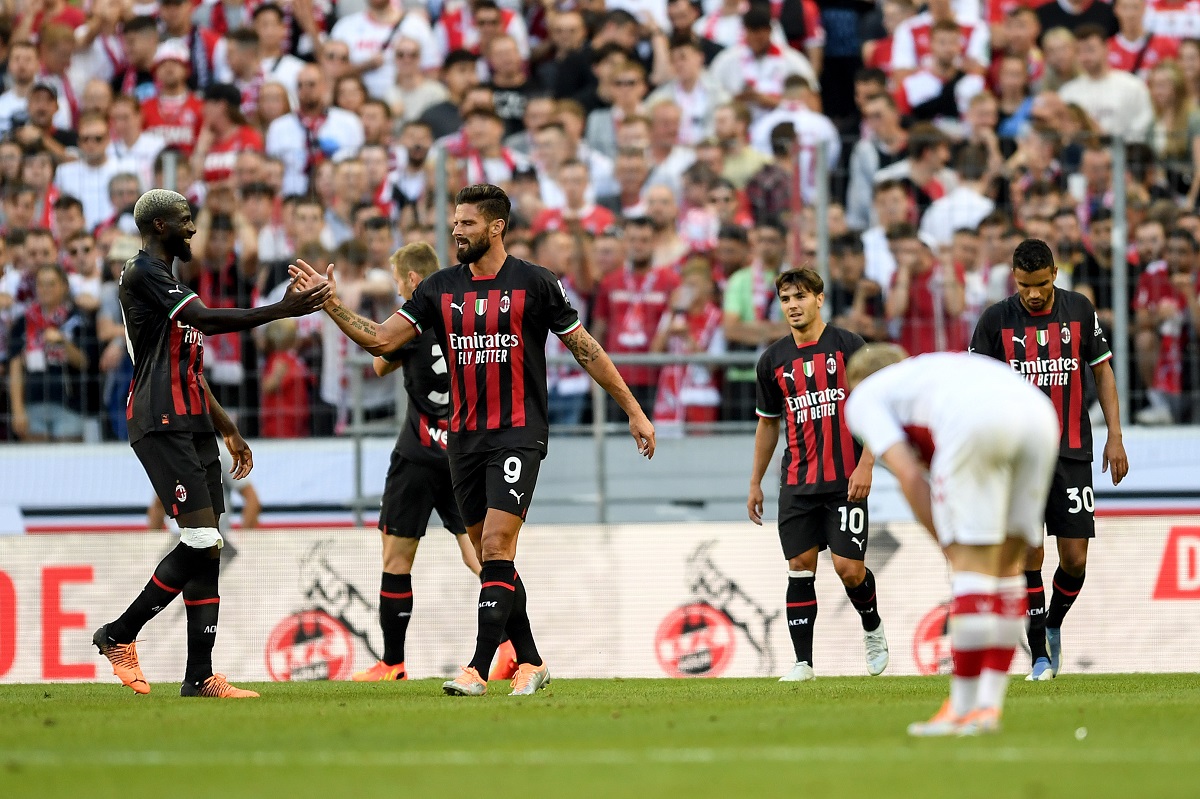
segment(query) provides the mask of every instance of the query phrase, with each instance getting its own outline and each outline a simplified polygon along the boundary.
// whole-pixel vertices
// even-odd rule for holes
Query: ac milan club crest
[[[174,492],[176,500],[180,503],[185,503],[188,495],[186,488],[181,484],[177,484]]]
[[[1070,344],[1071,340],[1071,333],[1069,327],[1064,326],[1060,328],[1060,339],[1064,345]]]
[[[499,309],[500,313],[509,313],[511,303],[510,298],[507,294],[501,297],[499,304]]]
[[[832,357],[828,357],[826,362],[826,366],[827,372],[831,375],[836,373],[837,368],[837,364],[836,359]]]

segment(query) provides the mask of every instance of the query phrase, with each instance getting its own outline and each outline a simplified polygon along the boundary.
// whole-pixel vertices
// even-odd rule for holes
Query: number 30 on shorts
[[[839,507],[840,521],[840,531],[845,533],[847,532],[853,535],[857,535],[863,532],[865,525],[865,511],[860,507],[848,507],[843,505]]]
[[[1084,486],[1082,489],[1074,487],[1067,488],[1067,496],[1068,500],[1072,504],[1067,508],[1068,513],[1077,514],[1082,510],[1092,514],[1095,510],[1094,493],[1091,486]]]

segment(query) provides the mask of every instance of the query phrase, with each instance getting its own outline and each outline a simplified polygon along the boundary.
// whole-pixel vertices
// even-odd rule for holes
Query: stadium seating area
[[[179,274],[211,306],[251,306],[280,296],[292,258],[337,265],[343,298],[377,320],[398,307],[386,257],[402,242],[434,239],[439,162],[450,191],[478,181],[503,185],[515,202],[507,249],[558,272],[598,337],[612,353],[751,353],[785,332],[773,299],[773,274],[829,254],[826,300],[834,321],[872,340],[894,339],[914,352],[963,349],[982,308],[1012,292],[1008,260],[1024,236],[1045,239],[1059,257],[1059,284],[1091,296],[1107,332],[1130,342],[1134,418],[1143,425],[1195,422],[1200,388],[1199,214],[1200,98],[1200,3],[1162,0],[928,0],[791,0],[749,5],[738,0],[281,0],[72,0],[15,0],[0,22],[0,407],[0,441],[121,440],[130,374],[116,284],[122,266],[140,247],[131,206],[150,187],[176,188],[196,207],[195,257]],[[320,314],[208,342],[205,373],[248,437],[329,436],[350,420],[353,346]],[[657,420],[708,422],[753,419],[753,372],[742,368],[622,367],[627,381]],[[582,423],[590,413],[583,374],[562,366],[551,377],[551,412],[555,423]],[[1123,208],[1130,241],[1128,286],[1112,285],[1114,207]],[[364,373],[367,418],[386,418],[395,412],[396,384]],[[1113,175],[1114,140],[1124,141],[1126,175]],[[1128,326],[1113,328],[1119,298],[1127,298]],[[814,213],[821,183],[828,183],[828,213]]]

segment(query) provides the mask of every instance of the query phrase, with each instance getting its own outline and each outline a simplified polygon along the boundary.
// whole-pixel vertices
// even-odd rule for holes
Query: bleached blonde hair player
[[[937,353],[912,357],[893,344],[863,346],[849,361],[847,375],[850,393],[845,410],[849,429],[893,472],[917,519],[934,535],[950,564],[952,601],[948,625],[953,665],[949,698],[929,721],[908,725],[912,736],[970,735],[998,731],[1011,661],[1022,634],[1026,603],[1023,560],[1026,547],[1041,545],[1044,508],[1058,451],[1059,424],[1052,402],[998,361],[969,353]]]

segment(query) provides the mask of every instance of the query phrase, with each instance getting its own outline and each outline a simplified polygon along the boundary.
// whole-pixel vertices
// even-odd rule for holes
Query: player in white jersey
[[[1048,398],[998,361],[967,353],[936,353],[911,358],[896,345],[867,345],[851,358],[847,368],[850,395],[845,410],[850,429],[894,474],[917,519],[935,535],[950,565],[952,597],[949,624],[953,668],[949,699],[929,721],[908,726],[910,736],[963,735],[997,731],[1012,658],[1023,632],[1026,600],[1023,560],[1026,547],[1042,544],[1044,508],[1058,454],[1059,433],[1057,414]]]

